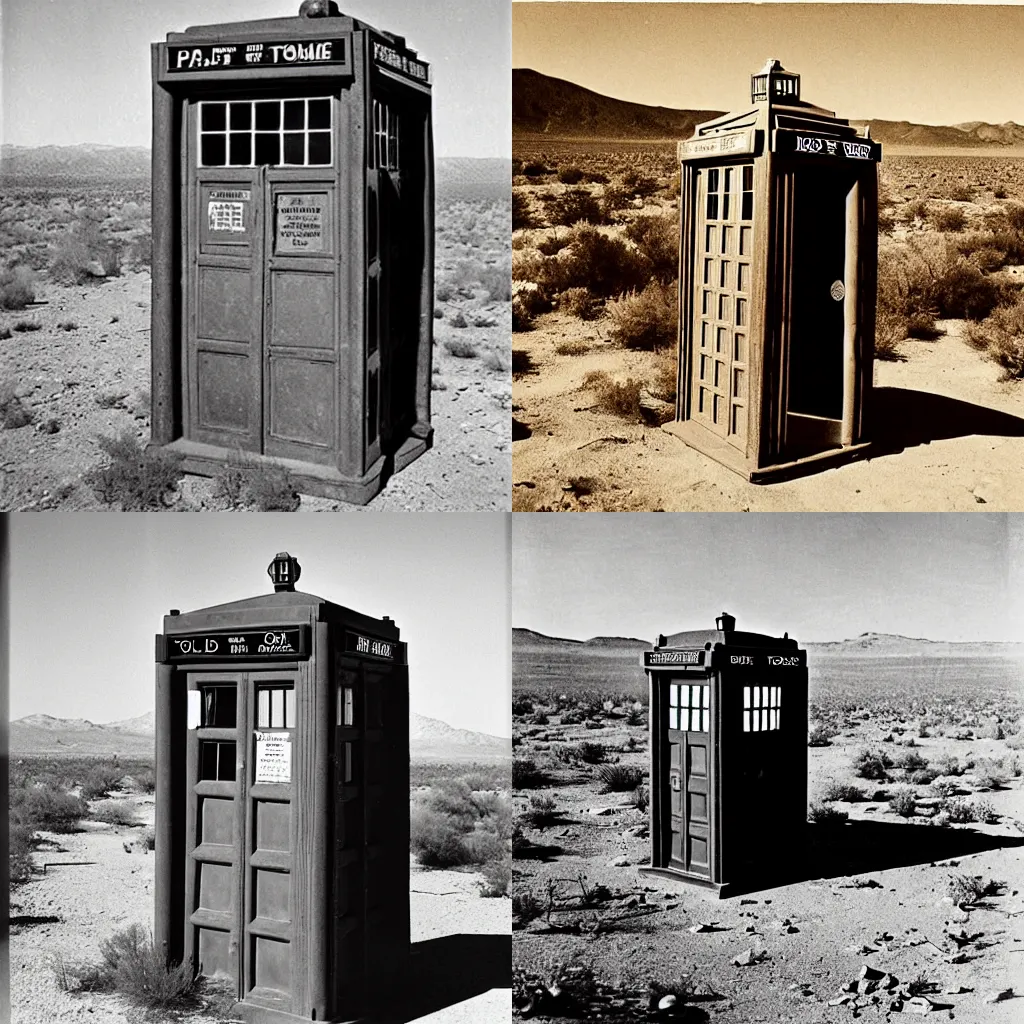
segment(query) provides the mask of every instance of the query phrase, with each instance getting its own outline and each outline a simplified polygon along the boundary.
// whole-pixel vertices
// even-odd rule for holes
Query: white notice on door
[[[291,733],[269,732],[259,732],[255,733],[256,743],[256,754],[255,783],[291,783]]]
[[[232,201],[218,201],[210,199],[208,203],[208,213],[209,231],[214,232],[245,232],[244,215],[244,203]]]

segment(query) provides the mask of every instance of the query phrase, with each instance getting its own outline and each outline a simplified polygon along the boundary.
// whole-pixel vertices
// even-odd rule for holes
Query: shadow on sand
[[[871,454],[884,454],[935,441],[976,435],[1006,437],[1024,437],[1024,419],[1004,412],[937,394],[894,387],[878,387],[873,390],[871,413],[871,434],[878,448]]]
[[[512,950],[511,935],[483,934],[455,934],[411,944],[410,974],[400,1004],[388,1015],[372,1017],[374,1024],[404,1024],[494,989],[512,989]]]

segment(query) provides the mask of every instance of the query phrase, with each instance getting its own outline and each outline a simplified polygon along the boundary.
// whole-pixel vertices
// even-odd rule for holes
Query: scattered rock
[[[678,1000],[676,996],[670,993],[662,997],[657,1004],[657,1009],[662,1012],[672,1010],[677,1004]]]
[[[1015,993],[1011,987],[1003,990],[994,990],[987,992],[983,998],[983,1003],[988,1004],[992,1004],[1014,998]]]
[[[767,959],[768,955],[767,951],[762,951],[755,953],[752,948],[748,948],[733,959],[732,963],[736,966],[750,966],[762,962]]]
[[[630,862],[628,857],[624,855],[620,855],[607,862],[609,867],[625,867],[629,866]]]

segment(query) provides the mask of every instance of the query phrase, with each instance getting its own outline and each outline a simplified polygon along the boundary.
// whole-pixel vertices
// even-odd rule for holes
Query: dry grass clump
[[[616,343],[632,349],[655,349],[675,343],[678,329],[678,312],[676,290],[674,286],[651,281],[641,292],[632,292],[607,304],[607,311],[612,322],[611,335]]]
[[[15,392],[15,388],[8,384],[0,384],[0,421],[5,429],[17,429],[31,424],[35,418],[34,410],[24,402]]]
[[[127,800],[108,800],[99,802],[92,806],[89,813],[90,819],[117,826],[130,826],[140,824],[134,806]]]
[[[865,793],[859,787],[845,783],[831,782],[823,789],[819,799],[824,803],[835,802],[857,802],[865,800]]]
[[[585,287],[572,287],[562,292],[558,298],[559,309],[569,315],[584,321],[596,320],[600,313],[600,304],[596,297]]]
[[[641,381],[631,377],[621,383],[616,381],[604,371],[590,371],[584,378],[582,385],[584,389],[592,390],[595,395],[595,407],[606,413],[635,421],[640,419],[641,411],[640,401]]]
[[[147,449],[130,430],[114,438],[100,436],[97,441],[99,447],[108,457],[108,463],[91,470],[83,477],[101,502],[111,505],[119,505],[122,511],[160,509],[166,506],[168,497],[176,488],[184,473],[181,456],[158,449]]]
[[[618,764],[601,765],[597,772],[597,778],[605,792],[624,792],[635,791],[645,777],[643,770],[637,767]]]
[[[816,803],[812,802],[808,810],[808,820],[816,825],[827,826],[836,826],[844,824],[848,821],[849,816],[848,812],[837,809],[827,803]]]
[[[578,356],[587,354],[591,349],[590,344],[586,341],[578,339],[566,340],[555,345],[555,351],[557,355]]]
[[[1003,368],[1005,379],[1024,379],[1024,293],[1020,293],[1012,305],[997,308],[980,323],[967,323],[964,334],[965,340],[973,347],[988,354],[990,358]]]
[[[659,216],[655,215],[643,215],[631,221],[624,232],[651,264],[652,275],[663,284],[673,283],[678,277],[679,248],[679,232],[677,220],[674,215]]]
[[[938,232],[960,232],[964,230],[967,220],[964,210],[959,207],[940,207],[931,211],[929,219],[931,224]]]
[[[587,188],[572,188],[559,195],[543,199],[547,220],[553,225],[571,226],[581,222],[593,224],[607,224],[608,217],[600,202]]]

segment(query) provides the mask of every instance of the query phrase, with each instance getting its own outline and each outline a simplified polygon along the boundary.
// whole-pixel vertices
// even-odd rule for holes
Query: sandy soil
[[[46,866],[45,873],[16,890],[11,901],[12,930],[10,948],[12,988],[12,1024],[47,1024],[58,1021],[90,1021],[99,1024],[138,1024],[143,1015],[116,996],[103,994],[67,994],[58,989],[48,961],[56,954],[77,962],[96,960],[100,943],[116,931],[136,922],[152,926],[154,857],[135,846],[129,854],[123,844],[133,844],[153,818],[153,797],[134,797],[142,824],[134,829],[85,823],[84,831],[66,836],[51,836],[52,843],[34,855],[38,866]],[[413,863],[409,879],[413,944],[455,935],[509,935],[511,902],[506,898],[488,899],[479,897],[476,875],[449,871],[426,871]],[[495,988],[421,1017],[432,1024],[498,1024],[510,1018],[510,990]],[[218,1018],[196,1014],[188,1019],[193,1024]]]
[[[934,342],[908,341],[902,346],[907,361],[875,363],[878,435],[891,441],[889,453],[799,479],[767,485],[752,485],[657,427],[632,422],[593,410],[593,394],[580,386],[587,371],[604,370],[618,380],[652,377],[652,356],[613,348],[599,324],[585,324],[554,313],[538,318],[538,329],[514,336],[514,348],[526,352],[534,364],[532,371],[515,377],[513,391],[514,438],[513,445],[513,509],[519,511],[923,511],[1016,510],[1024,505],[1024,382],[1002,381],[1000,367],[963,343],[960,321],[939,322],[947,333]],[[576,338],[591,341],[591,351],[581,356],[557,356],[554,345]],[[586,477],[585,494],[569,482]]]
[[[862,997],[860,1009],[827,1005],[847,982],[856,982],[864,965],[896,976],[901,983],[924,979],[936,1019],[1007,1024],[1020,1021],[1024,984],[1024,795],[1019,777],[1005,789],[984,794],[1002,816],[998,825],[928,826],[923,807],[912,823],[895,816],[881,800],[834,806],[849,811],[851,823],[813,842],[802,881],[720,900],[688,885],[638,874],[638,866],[649,863],[648,821],[623,794],[602,794],[588,775],[555,765],[553,785],[541,791],[554,797],[560,813],[553,824],[524,831],[532,846],[516,858],[513,892],[531,894],[545,903],[548,883],[579,904],[581,874],[589,891],[604,884],[612,894],[595,909],[552,913],[553,930],[543,916],[513,933],[514,966],[543,975],[556,965],[589,964],[599,981],[629,995],[635,1008],[652,978],[668,983],[688,974],[704,997],[693,1001],[685,1020],[745,1023],[780,1020],[813,1024],[859,1017],[891,1020],[888,998]],[[850,766],[852,752],[883,733],[868,725],[810,752],[811,799],[828,780],[855,781],[872,796],[878,784],[854,778]],[[944,893],[952,872],[1006,881],[1004,890],[968,911],[954,907]],[[1003,741],[958,741],[935,737],[918,741],[922,756],[993,757],[1008,753]],[[527,726],[518,752],[542,764],[549,741],[582,738],[581,730]],[[622,762],[647,769],[643,727],[615,726],[605,734],[591,732],[586,738],[619,744],[630,736],[637,740],[636,752],[622,755]],[[746,967],[732,961],[749,948],[765,958]],[[995,1003],[985,1002],[987,994],[1013,988],[1016,997]],[[858,830],[887,837],[854,848]],[[579,935],[564,930],[574,917],[584,923]],[[614,1020],[655,1019],[634,1012]],[[973,787],[969,774],[961,778],[965,792]]]
[[[112,436],[128,429],[144,440],[149,437],[149,273],[137,271],[87,287],[65,287],[47,282],[39,286],[36,305],[18,313],[0,311],[0,331],[26,321],[41,324],[40,330],[14,333],[0,344],[0,381],[9,384],[35,414],[35,424],[18,429],[0,431],[0,510],[83,509],[100,507],[81,475],[104,458],[95,441],[97,434]],[[456,300],[492,326],[457,328],[436,320],[432,410],[435,433],[433,449],[393,479],[364,510],[507,510],[509,489],[509,412],[511,387],[507,370],[489,369],[481,359],[455,359],[442,343],[455,334],[481,349],[506,351],[511,319],[509,304]],[[196,511],[217,508],[211,483],[200,477],[187,477],[172,509]],[[311,511],[357,511],[363,508],[324,499],[303,497],[301,509]]]

